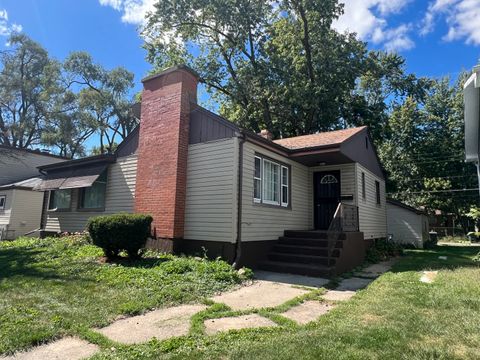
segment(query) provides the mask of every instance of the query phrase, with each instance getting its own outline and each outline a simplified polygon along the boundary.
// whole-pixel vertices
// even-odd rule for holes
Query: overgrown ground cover
[[[7,353],[55,338],[67,335],[77,335],[86,339],[93,338],[95,342],[102,342],[89,328],[108,324],[119,314],[135,314],[151,308],[191,302],[201,302],[218,291],[225,290],[242,281],[241,276],[223,261],[212,261],[196,258],[184,258],[147,252],[141,260],[131,262],[127,261],[119,264],[106,264],[101,262],[102,250],[89,244],[81,236],[60,238],[37,239],[25,238],[14,241],[0,243],[0,354]]]
[[[202,332],[203,319],[239,314],[218,303],[193,318],[191,334],[186,337],[160,342],[154,340],[144,345],[125,347],[106,348],[103,353],[96,355],[94,359],[155,359],[162,358],[185,359],[374,359],[480,359],[480,268],[474,258],[479,251],[479,247],[439,246],[430,250],[407,250],[405,255],[389,273],[385,274],[349,301],[338,305],[335,309],[315,322],[305,326],[298,326],[278,314],[303,299],[298,299],[275,309],[263,309],[257,312],[277,322],[281,327],[274,329],[256,329],[239,331],[207,337]],[[435,283],[426,284],[419,281],[421,270],[439,270]],[[307,296],[311,298],[318,298],[321,290]],[[448,256],[447,260],[440,260],[438,256]]]

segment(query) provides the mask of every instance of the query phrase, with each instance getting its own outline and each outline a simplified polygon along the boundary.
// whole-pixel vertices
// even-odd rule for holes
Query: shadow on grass
[[[171,261],[171,259],[165,258],[146,258],[130,259],[126,257],[121,257],[114,260],[113,263],[126,267],[130,267],[141,268],[147,269],[156,267],[165,262],[170,261]]]
[[[51,266],[46,262],[40,265],[38,261],[38,256],[46,254],[42,251],[37,249],[24,249],[10,248],[0,250],[0,280],[17,276],[22,276],[34,278],[39,278],[47,280],[57,280],[68,281],[81,279],[83,281],[96,281],[84,276],[66,274],[65,272],[61,273],[59,268],[63,265],[55,266]]]
[[[425,270],[450,270],[462,267],[467,267],[476,268],[480,267],[480,263],[473,260],[473,257],[479,253],[480,248],[466,245],[467,246],[456,246],[440,245],[430,249],[416,250],[405,250],[405,256],[392,267],[392,272],[418,271]],[[446,257],[446,259],[442,258],[440,257]]]

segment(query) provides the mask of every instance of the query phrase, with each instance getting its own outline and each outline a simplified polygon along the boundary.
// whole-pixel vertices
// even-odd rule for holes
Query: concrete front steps
[[[363,233],[329,233],[326,231],[299,231],[285,230],[284,236],[280,237],[268,255],[268,259],[260,264],[260,269],[270,271],[321,277],[331,277],[359,265],[364,260]],[[352,247],[353,242],[359,249],[355,250],[361,253],[351,259]],[[334,242],[329,250],[329,239]],[[361,243],[358,241],[361,236]],[[357,258],[361,258],[360,263]],[[328,256],[329,251],[331,252],[330,256]]]

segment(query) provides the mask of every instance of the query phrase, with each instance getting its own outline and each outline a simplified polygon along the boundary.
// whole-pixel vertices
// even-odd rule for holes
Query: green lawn
[[[0,242],[0,354],[7,353],[71,333],[99,343],[103,341],[90,331],[91,327],[105,325],[121,314],[135,314],[147,309],[175,304],[202,301],[216,292],[230,288],[241,280],[236,271],[223,261],[209,261],[191,258],[181,258],[165,255],[148,254],[141,260],[120,264],[103,264],[99,262],[102,252],[99,248],[88,244],[78,237],[39,240],[26,238],[11,242]]]
[[[473,260],[480,250],[470,246],[440,246],[432,250],[408,250],[395,267],[349,301],[341,304],[317,321],[306,326],[298,326],[278,314],[303,299],[297,299],[277,308],[256,310],[262,315],[268,317],[279,324],[279,328],[245,330],[212,336],[204,336],[203,319],[237,315],[222,304],[215,304],[192,318],[192,329],[188,336],[162,341],[153,340],[143,345],[125,346],[114,343],[87,328],[107,323],[119,313],[135,313],[147,308],[183,302],[197,301],[219,290],[227,288],[240,280],[224,263],[175,258],[166,256],[142,261],[136,264],[112,265],[98,263],[99,251],[91,246],[57,239],[40,242],[23,240],[0,245],[0,293],[0,349],[4,352],[19,348],[63,334],[76,334],[101,346],[102,350],[94,359],[293,359],[480,359],[480,264]],[[420,270],[439,270],[439,274],[433,284],[420,283]],[[318,298],[322,290],[306,295],[311,298]],[[448,256],[448,260],[437,259],[441,255]]]

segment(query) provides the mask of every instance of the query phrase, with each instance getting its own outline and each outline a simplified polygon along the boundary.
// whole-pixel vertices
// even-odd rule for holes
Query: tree
[[[94,62],[90,55],[84,52],[73,52],[64,62],[68,87],[76,86],[81,88],[78,94],[78,111],[77,118],[88,128],[99,135],[99,153],[113,153],[116,142],[123,140],[137,126],[137,120],[132,111],[133,102],[127,99],[129,92],[133,87],[134,75],[125,69],[120,67],[109,71]]]
[[[53,116],[57,99],[61,93],[60,78],[60,64],[49,58],[47,51],[38,44],[23,34],[12,34],[9,39],[12,49],[1,52],[0,57],[2,68],[0,72],[0,144],[21,148],[27,148],[40,143],[44,127],[49,118]]]

